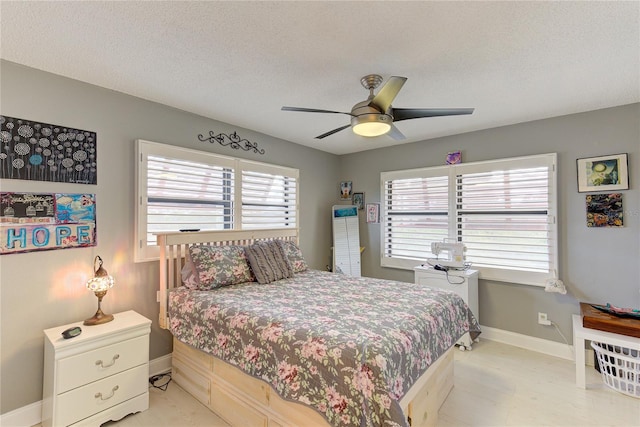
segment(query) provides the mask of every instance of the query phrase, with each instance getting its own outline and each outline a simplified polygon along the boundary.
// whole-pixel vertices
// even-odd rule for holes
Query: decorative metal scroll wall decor
[[[96,133],[88,131],[5,116],[0,116],[0,178],[85,184],[97,184],[97,166]]]
[[[0,255],[36,251],[96,246],[97,238],[95,198],[95,194],[25,193],[0,192]]]
[[[209,131],[209,137],[206,137],[201,134],[197,135],[200,141],[207,141],[211,143],[218,143],[223,146],[229,146],[234,149],[241,149],[245,151],[252,151],[261,155],[265,154],[265,150],[258,148],[258,143],[251,142],[246,139],[241,139],[235,131],[229,135],[222,133],[215,135],[213,131]]]

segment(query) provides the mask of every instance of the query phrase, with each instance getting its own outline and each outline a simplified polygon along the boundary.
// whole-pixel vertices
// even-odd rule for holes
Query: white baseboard
[[[503,343],[514,346],[569,360],[574,360],[573,346],[553,341],[493,328],[486,326],[481,326],[482,333],[479,338]]]
[[[0,426],[5,427],[30,427],[41,423],[42,419],[42,400],[23,407],[22,407],[10,412],[0,415]],[[149,366],[149,376],[165,373],[171,370],[171,361],[172,355],[170,354],[151,360]]]
[[[155,359],[150,361],[149,374],[150,377],[156,375],[165,373],[170,371],[172,367],[172,353]]]
[[[0,426],[5,427],[30,427],[40,423],[42,420],[42,400],[23,407],[22,407],[10,412],[0,415]]]

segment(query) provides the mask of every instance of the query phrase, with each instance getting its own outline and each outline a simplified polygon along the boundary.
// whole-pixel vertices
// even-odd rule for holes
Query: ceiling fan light
[[[386,121],[386,116],[374,115],[367,115],[365,116],[354,117],[352,120],[352,129],[355,134],[366,137],[376,137],[388,133],[391,128],[391,124]]]

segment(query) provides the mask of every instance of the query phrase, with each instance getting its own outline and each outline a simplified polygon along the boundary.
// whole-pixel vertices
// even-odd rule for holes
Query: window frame
[[[441,166],[384,172],[380,174],[381,195],[385,196],[385,183],[391,179],[414,178],[429,176],[448,176],[449,189],[448,196],[448,204],[449,208],[448,221],[449,238],[458,241],[458,231],[457,222],[460,217],[457,202],[457,195],[458,177],[464,174],[524,168],[548,167],[548,203],[547,216],[549,249],[548,254],[549,268],[548,272],[535,272],[523,270],[486,267],[480,266],[471,266],[473,270],[478,270],[482,279],[544,287],[547,279],[558,277],[558,242],[557,211],[558,207],[557,194],[557,153],[552,153],[537,155],[527,156]],[[395,258],[387,256],[385,244],[386,238],[388,211],[386,200],[382,204],[382,220],[380,226],[380,263],[381,267],[411,270],[415,267],[424,263],[416,260]]]
[[[167,158],[197,162],[233,169],[234,181],[230,202],[233,207],[232,229],[243,230],[242,223],[242,177],[243,171],[257,172],[276,175],[281,175],[295,180],[295,207],[293,228],[298,228],[299,220],[299,169],[226,156],[203,151],[138,139],[135,148],[136,169],[135,196],[134,258],[134,262],[143,262],[159,260],[159,246],[147,244],[148,195],[147,180],[148,175],[147,162],[148,156],[162,156]]]

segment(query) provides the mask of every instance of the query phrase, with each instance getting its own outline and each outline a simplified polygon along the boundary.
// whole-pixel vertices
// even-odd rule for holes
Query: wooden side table
[[[114,315],[114,320],[104,324],[92,326],[85,326],[80,322],[44,330],[44,341],[45,347],[43,393],[42,422],[43,427],[77,425],[97,426],[109,420],[117,420],[129,414],[146,410],[149,405],[149,338],[151,321],[132,310]],[[75,338],[64,339],[61,334],[64,330],[79,325],[83,332]]]

